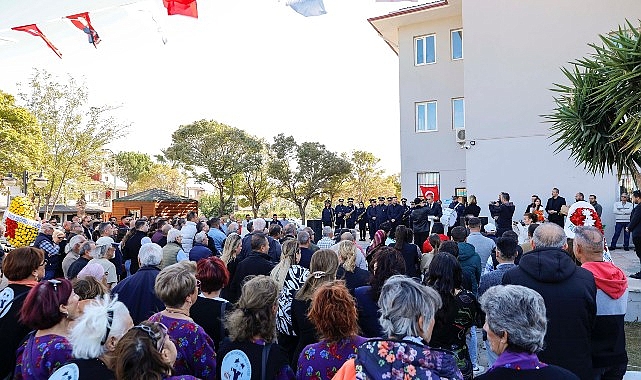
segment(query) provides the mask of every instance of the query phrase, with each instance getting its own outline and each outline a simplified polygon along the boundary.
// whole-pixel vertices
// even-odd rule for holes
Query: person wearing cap
[[[355,229],[357,216],[356,209],[357,209],[355,205],[354,204],[354,199],[350,197],[349,199],[348,197],[348,205],[347,205],[345,210],[346,210],[345,214],[346,218],[346,228],[351,229]]]
[[[116,268],[114,264],[110,261],[115,255],[115,247],[113,246],[114,240],[110,237],[103,236],[97,239],[95,249],[91,251],[92,258],[87,265],[94,263],[102,266],[107,277],[107,283],[109,290],[117,283],[118,279]]]
[[[367,211],[362,201],[358,203],[358,207],[355,212],[356,218],[356,222],[358,222],[359,233],[360,235],[359,241],[366,241],[366,231],[367,217],[366,215]]]
[[[391,196],[393,197],[388,197],[388,201],[392,201],[388,206],[388,220],[390,221],[392,229],[391,228],[391,233],[394,237],[396,228],[401,222],[402,217],[405,210],[398,202],[398,198],[395,196]]]
[[[338,230],[345,228],[345,216],[348,211],[348,207],[343,204],[344,200],[345,199],[341,198],[338,200],[339,204],[335,206],[335,225]]]
[[[43,223],[40,228],[40,231],[32,246],[41,249],[45,252],[45,260],[46,262],[44,279],[46,280],[55,278],[56,272],[56,268],[60,267],[62,259],[61,259],[59,243],[64,239],[65,235],[62,231],[55,231],[53,226],[48,223]]]
[[[403,216],[402,216],[400,224],[402,224],[408,227],[411,227],[409,223],[409,217],[411,213],[411,210],[414,206],[413,202],[411,202],[411,206],[407,204],[407,199],[403,197],[402,199],[401,197],[401,206],[403,209]]]
[[[334,209],[331,206],[331,202],[329,199],[325,201],[323,211],[322,209],[321,221],[323,226],[326,226],[333,227],[333,225],[335,213]]]
[[[367,221],[369,232],[369,237],[371,241],[373,241],[374,235],[377,229],[376,215],[377,211],[376,207],[376,198],[369,199],[370,205],[367,206],[366,213]]]
[[[380,229],[380,226],[384,223],[388,221],[387,216],[387,209],[388,207],[385,203],[385,197],[379,197],[378,200],[376,219],[377,221],[377,229]]]

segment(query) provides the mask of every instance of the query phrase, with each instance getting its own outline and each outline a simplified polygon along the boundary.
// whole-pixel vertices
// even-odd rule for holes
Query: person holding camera
[[[489,210],[491,215],[495,220],[497,229],[496,236],[502,236],[503,232],[507,231],[512,229],[512,219],[515,209],[515,205],[510,201],[510,197],[509,193],[505,192],[500,192],[498,201],[491,202],[489,205]]]

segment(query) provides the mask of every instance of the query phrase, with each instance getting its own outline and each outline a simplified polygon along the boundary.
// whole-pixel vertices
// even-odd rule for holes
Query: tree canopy
[[[125,151],[117,153],[114,157],[114,161],[111,165],[115,172],[126,184],[128,193],[131,184],[139,180],[141,176],[150,171],[153,167],[153,163],[149,155],[144,153]]]
[[[641,186],[641,178],[639,171],[641,160],[641,46],[639,29],[627,22],[626,26],[606,35],[600,35],[602,45],[590,44],[594,51],[587,57],[576,60],[570,68],[563,68],[562,71],[570,84],[555,84],[553,89],[557,94],[555,99],[556,107],[552,113],[544,116],[552,123],[552,137],[557,145],[556,151],[569,150],[571,156],[579,165],[583,165],[588,172],[602,175],[607,172],[614,172],[618,175],[630,174],[634,176],[637,186]]]
[[[40,167],[42,158],[43,143],[42,138],[42,131],[35,116],[26,108],[17,106],[13,96],[4,92],[0,91],[0,174],[3,176],[9,172],[20,173],[25,170],[34,170]]]

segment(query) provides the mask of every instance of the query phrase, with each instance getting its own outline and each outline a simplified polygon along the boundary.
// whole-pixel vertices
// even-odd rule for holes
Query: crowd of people
[[[430,196],[418,198],[406,209],[392,197],[387,210],[399,207],[406,211],[370,220],[364,207],[338,211],[326,205],[333,219],[323,227],[319,240],[312,228],[260,218],[225,223],[219,218],[206,219],[191,211],[184,219],[126,217],[94,224],[90,217],[77,218],[60,227],[44,222],[34,245],[6,253],[1,270],[8,283],[0,293],[0,378],[29,379],[409,379],[622,379],[628,365],[623,323],[627,305],[627,276],[611,262],[595,205],[578,199],[567,211],[556,190],[551,207],[560,209],[540,217],[541,200],[536,197],[524,212],[523,224],[511,222],[514,206],[506,192],[488,206],[495,222],[483,225],[473,201],[465,206],[462,198],[450,209],[463,215],[449,229],[439,222],[443,207]],[[641,217],[633,207],[630,223],[618,231],[631,231],[634,242]],[[562,228],[566,216],[578,208],[584,219],[572,219],[572,230]],[[345,219],[368,223],[359,233],[353,224],[337,225],[339,214]],[[371,244],[358,244],[368,226],[371,234]],[[641,192],[634,191],[632,203],[641,203]],[[479,364],[481,356],[487,355],[488,369]]]

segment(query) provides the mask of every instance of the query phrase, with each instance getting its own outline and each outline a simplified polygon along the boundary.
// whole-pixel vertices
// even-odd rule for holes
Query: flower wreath
[[[599,217],[595,210],[588,208],[577,208],[569,218],[572,223],[576,226],[593,226],[597,228],[603,234],[603,226]]]

